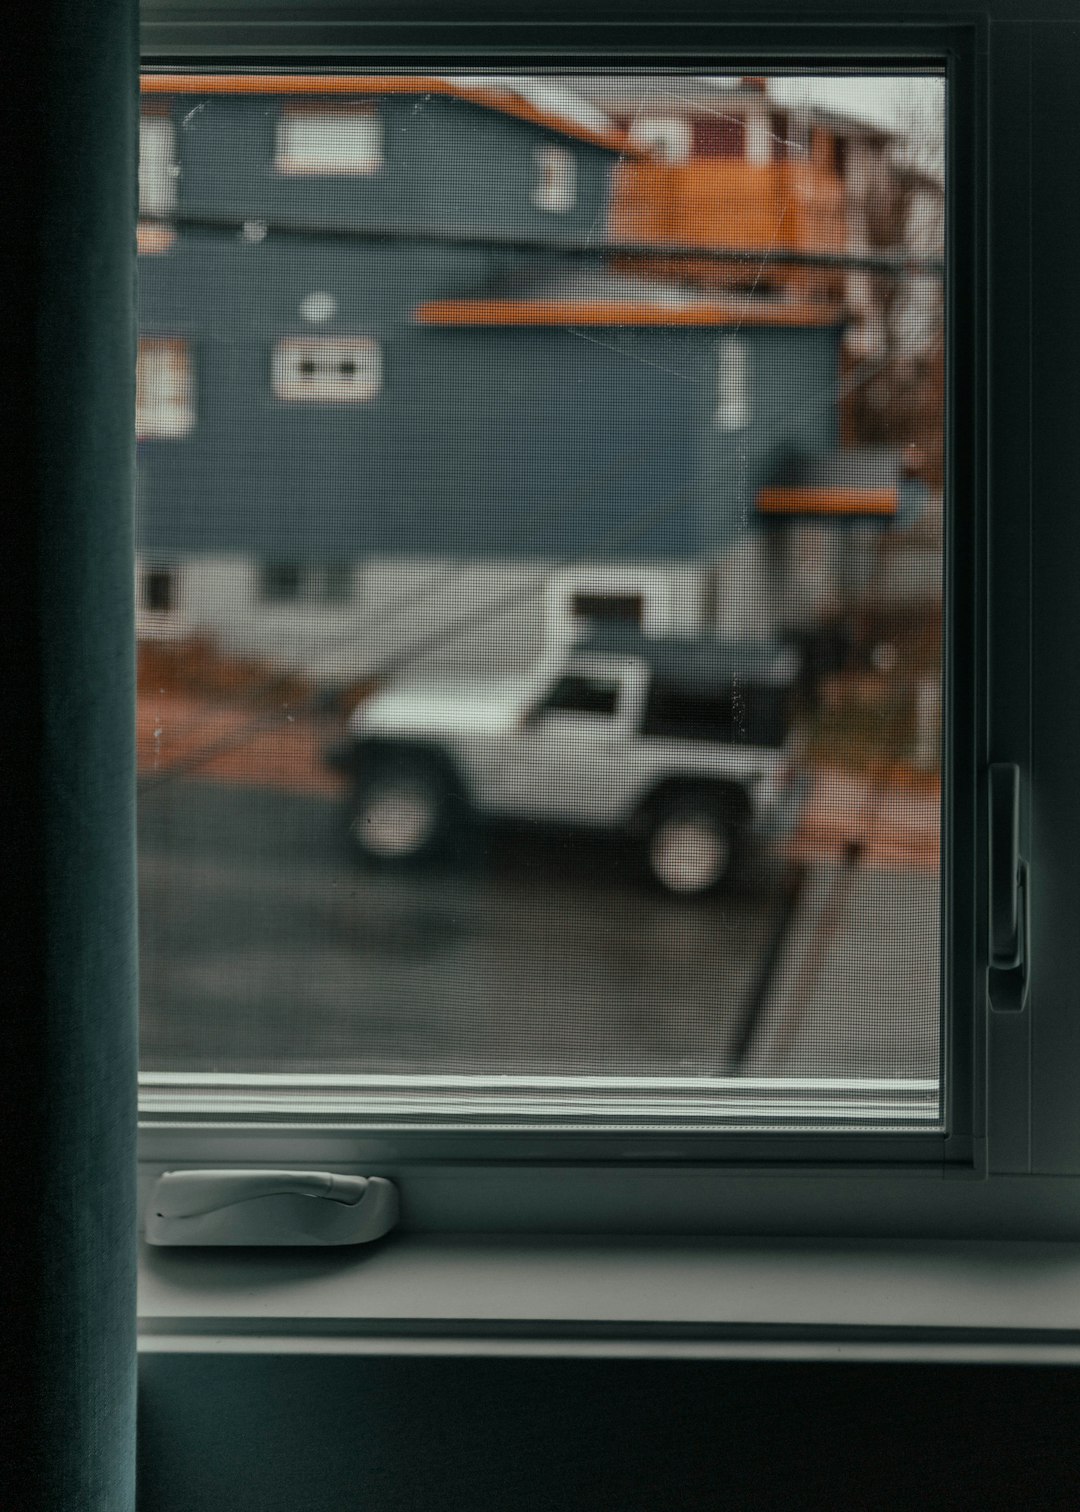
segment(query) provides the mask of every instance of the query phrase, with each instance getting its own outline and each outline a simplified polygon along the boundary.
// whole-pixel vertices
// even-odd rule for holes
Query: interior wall
[[[739,1509],[1076,1508],[1080,1479],[1080,1372],[1064,1367],[758,1362],[185,1355],[147,1354],[141,1359],[139,1512],[340,1512],[359,1507],[393,1512],[644,1512]]]

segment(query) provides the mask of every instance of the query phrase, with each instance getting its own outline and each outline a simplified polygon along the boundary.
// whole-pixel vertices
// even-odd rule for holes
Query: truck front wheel
[[[646,861],[651,878],[668,894],[685,898],[702,897],[716,890],[729,877],[734,864],[736,841],[735,826],[722,805],[708,798],[689,796],[667,801],[660,806],[646,834]]]
[[[375,762],[359,775],[354,792],[350,822],[350,835],[357,852],[365,859],[386,863],[404,863],[423,860],[434,853],[446,836],[450,819],[450,798],[439,773],[420,762],[388,760]]]

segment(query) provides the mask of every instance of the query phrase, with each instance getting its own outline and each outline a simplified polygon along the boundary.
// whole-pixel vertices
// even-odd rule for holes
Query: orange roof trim
[[[797,514],[869,516],[884,517],[895,515],[900,504],[896,487],[863,488],[826,485],[808,486],[764,486],[757,491],[756,502],[758,512],[778,515]]]
[[[457,299],[430,301],[417,306],[414,317],[418,324],[430,326],[746,326],[820,327],[840,324],[843,318],[839,305],[809,302],[751,307],[746,301],[699,301],[681,306],[569,298],[565,299]]]
[[[299,97],[332,96],[433,94],[458,98],[628,156],[646,158],[650,155],[644,150],[629,146],[624,132],[597,130],[551,111],[545,111],[506,87],[456,84],[451,80],[429,76],[348,74],[182,73],[147,73],[141,76],[141,92],[147,96],[178,94],[233,95],[255,94]]]

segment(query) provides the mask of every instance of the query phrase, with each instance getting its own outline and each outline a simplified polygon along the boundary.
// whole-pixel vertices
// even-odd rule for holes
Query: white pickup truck
[[[781,835],[797,821],[808,785],[799,760],[796,709],[802,658],[792,647],[781,644],[733,646],[705,638],[648,637],[630,628],[605,629],[527,677],[509,681],[397,684],[367,698],[351,714],[349,740],[326,758],[351,776],[350,833],[362,858],[386,864],[415,861],[438,850],[454,830],[471,820],[501,820],[622,833],[634,839],[652,880],[672,895],[700,896],[724,883],[745,847]]]

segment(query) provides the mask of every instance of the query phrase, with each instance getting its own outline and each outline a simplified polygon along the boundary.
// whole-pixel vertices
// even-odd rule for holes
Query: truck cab
[[[798,758],[797,697],[801,668],[798,652],[778,642],[731,646],[709,637],[651,637],[629,626],[605,626],[518,681],[403,684],[376,694],[353,711],[349,742],[336,759],[353,777],[350,828],[359,855],[367,861],[390,864],[416,860],[439,848],[451,831],[471,821],[512,821],[622,834],[635,841],[650,878],[668,892],[686,896],[708,893],[730,878],[741,853],[793,825],[806,790]]]

